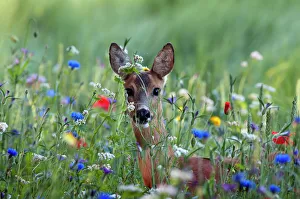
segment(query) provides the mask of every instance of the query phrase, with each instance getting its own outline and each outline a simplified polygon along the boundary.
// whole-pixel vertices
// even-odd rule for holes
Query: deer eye
[[[160,92],[160,88],[154,88],[153,90],[153,94],[154,96],[158,96]]]
[[[130,88],[126,88],[125,90],[128,96],[129,97],[133,97],[134,96],[134,92],[133,89]]]

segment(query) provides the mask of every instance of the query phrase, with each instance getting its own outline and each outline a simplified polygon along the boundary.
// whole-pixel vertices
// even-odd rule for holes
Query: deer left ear
[[[173,68],[174,64],[174,49],[171,43],[167,43],[158,54],[155,58],[151,71],[152,71],[159,75],[161,78],[165,76],[171,72]]]

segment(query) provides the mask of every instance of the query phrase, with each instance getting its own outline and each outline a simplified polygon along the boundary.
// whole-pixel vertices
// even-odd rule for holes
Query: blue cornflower
[[[207,139],[210,135],[211,134],[207,131],[205,131],[197,129],[192,129],[192,132],[196,138],[201,139]]]
[[[256,186],[256,185],[253,181],[244,179],[242,180],[241,180],[239,184],[240,184],[240,188],[246,188],[246,190],[255,188]]]
[[[78,137],[78,133],[75,131],[72,132],[72,133],[75,138],[77,138]]]
[[[11,148],[8,148],[7,152],[9,155],[9,157],[17,156],[18,154],[18,153],[15,149]]]
[[[76,60],[70,60],[68,61],[68,65],[73,71],[75,69],[79,69],[80,67],[80,63]]]
[[[275,161],[274,159],[275,164],[284,164],[290,162],[291,160],[290,156],[287,154],[277,154],[275,157]]]
[[[78,163],[77,166],[77,171],[79,171],[85,168],[84,164],[82,163]]]
[[[239,183],[240,183],[240,181],[245,179],[245,177],[246,177],[244,172],[240,172],[234,175],[233,176],[232,178],[234,182]]]
[[[74,121],[83,120],[84,118],[83,114],[79,112],[72,112],[71,115],[71,117]]]
[[[46,93],[48,97],[54,97],[56,94],[54,90],[52,89],[47,90],[47,93]]]
[[[300,116],[298,116],[294,118],[294,123],[296,124],[300,124]]]
[[[12,129],[11,133],[14,135],[20,135],[20,132],[16,129]]]
[[[97,199],[111,199],[111,198],[109,194],[104,192],[100,192],[98,195]]]
[[[274,194],[279,193],[281,191],[280,187],[277,186],[273,184],[272,183],[269,187],[270,192],[272,192]]]
[[[293,152],[293,155],[297,156],[299,154],[299,150],[297,149],[296,148]]]

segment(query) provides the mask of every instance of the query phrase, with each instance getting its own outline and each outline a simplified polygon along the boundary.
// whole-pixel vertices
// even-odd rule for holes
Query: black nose
[[[149,110],[145,109],[140,109],[135,113],[138,115],[136,115],[139,122],[139,123],[144,124],[148,122],[148,119],[150,119],[151,115]]]

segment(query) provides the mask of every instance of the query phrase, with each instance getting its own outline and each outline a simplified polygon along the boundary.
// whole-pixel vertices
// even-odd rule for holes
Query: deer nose
[[[150,111],[147,109],[143,108],[138,110],[137,110],[136,114],[137,118],[139,121],[139,123],[144,124],[148,122],[151,117]]]

